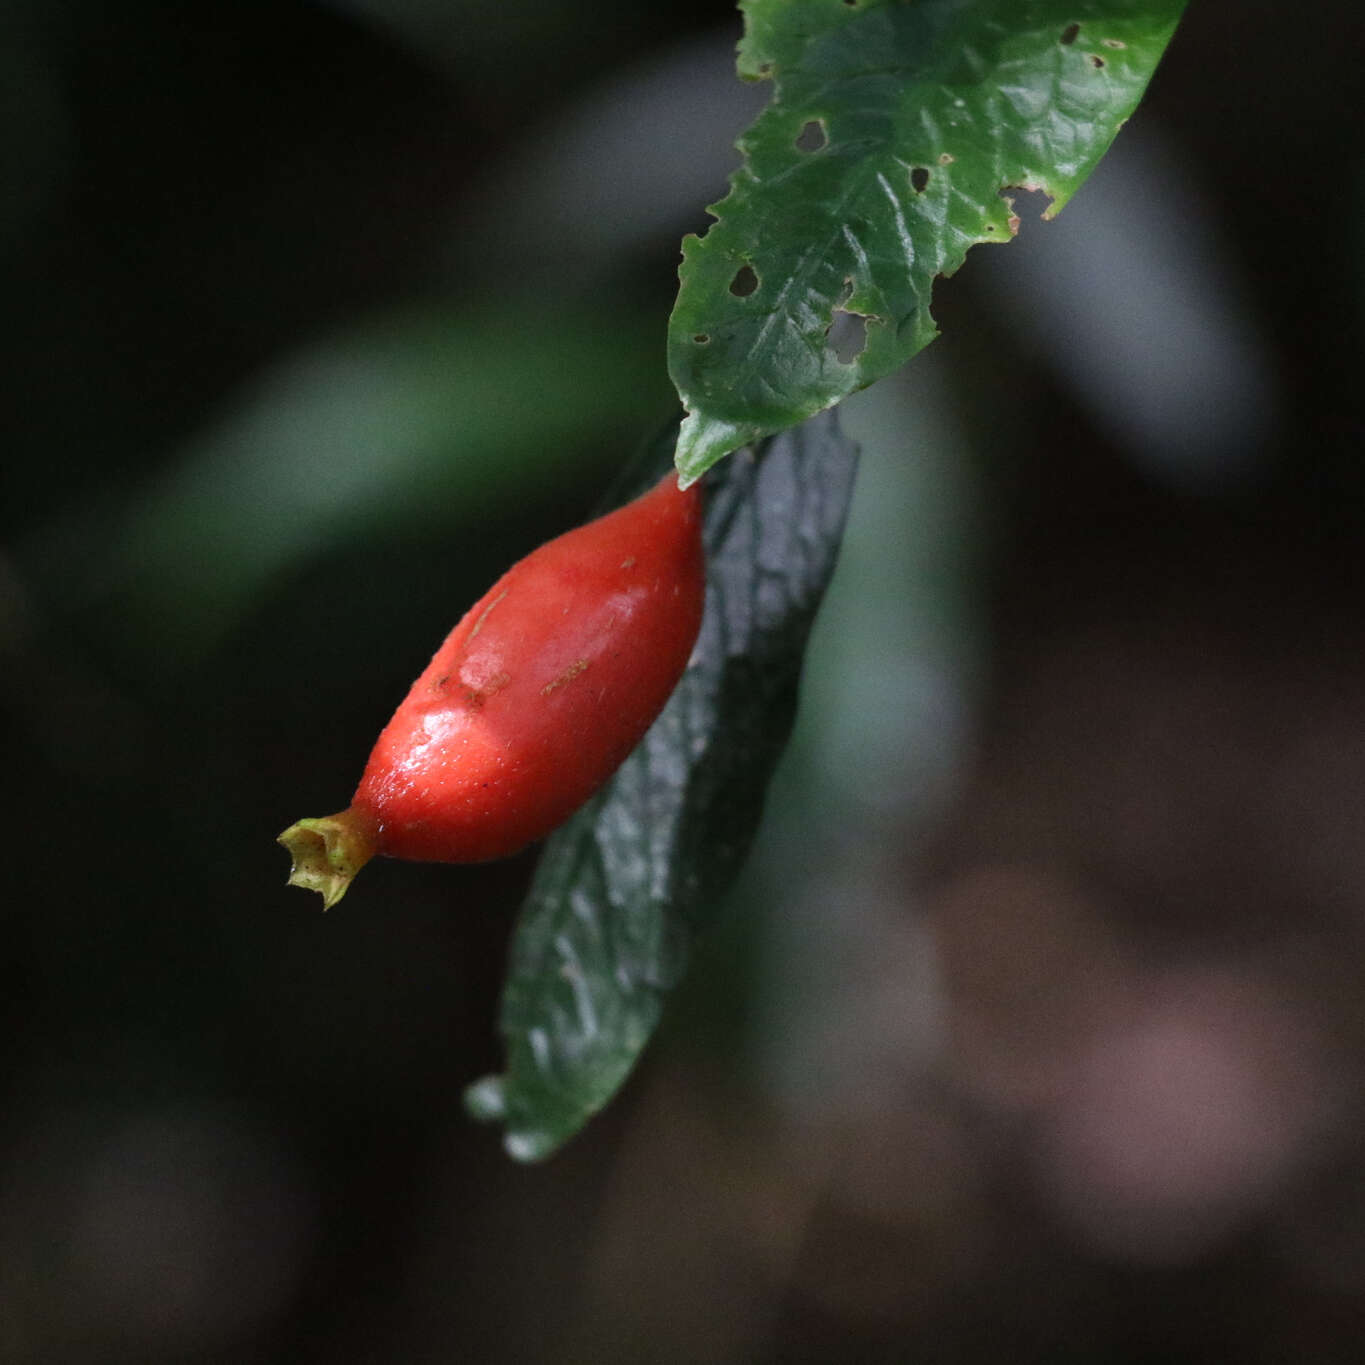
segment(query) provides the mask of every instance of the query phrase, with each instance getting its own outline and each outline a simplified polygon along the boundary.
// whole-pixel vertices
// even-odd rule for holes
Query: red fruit
[[[672,473],[641,499],[544,544],[510,569],[463,617],[416,682],[377,741],[349,809],[333,816],[299,821],[279,838],[295,857],[290,883],[321,891],[327,908],[340,899],[354,874],[376,853],[421,861],[476,862],[506,856],[549,833],[592,795],[625,759],[661,710],[685,668],[700,626],[705,583],[699,487],[680,490]]]

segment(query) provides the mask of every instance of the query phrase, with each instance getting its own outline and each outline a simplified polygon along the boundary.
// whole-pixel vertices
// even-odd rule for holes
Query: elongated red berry
[[[479,862],[512,854],[557,827],[605,782],[633,749],[663,707],[685,668],[700,627],[705,584],[699,487],[680,490],[672,473],[650,492],[612,513],[549,541],[512,567],[460,620],[381,733],[348,809],[332,816],[298,821],[279,838],[295,857],[290,883],[322,892],[326,907],[336,903],[359,868],[376,853],[420,861]]]

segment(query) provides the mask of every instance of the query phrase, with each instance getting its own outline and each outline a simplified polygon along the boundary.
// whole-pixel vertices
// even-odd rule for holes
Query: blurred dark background
[[[1358,7],[1196,0],[1144,107],[1065,214],[973,259],[937,296],[944,337],[899,376],[845,405],[865,458],[845,554],[812,651],[800,727],[752,863],[647,1060],[620,1101],[551,1162],[518,1168],[460,1112],[461,1088],[499,1063],[493,1023],[508,929],[533,859],[468,870],[377,864],[328,916],[285,882],[279,828],[344,805],[377,729],[462,608],[517,555],[586,514],[621,463],[671,410],[662,349],[680,238],[723,191],[734,138],[765,96],[732,79],[730,5],[423,0],[212,5],[10,0],[0,6],[0,273],[8,302],[0,498],[0,676],[6,757],[0,1070],[0,1355],[5,1362],[1343,1360],[1365,1352],[1365,661],[1360,590],[1363,236]]]

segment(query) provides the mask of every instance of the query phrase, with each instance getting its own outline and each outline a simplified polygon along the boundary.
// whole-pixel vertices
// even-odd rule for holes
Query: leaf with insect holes
[[[934,279],[954,272],[975,243],[1008,240],[1018,224],[1002,191],[1012,187],[1044,190],[1055,215],[1087,177],[1140,99],[1174,31],[1185,0],[741,0],[747,27],[738,58],[741,76],[774,80],[773,98],[738,144],[745,158],[705,235],[684,241],[681,286],[669,329],[669,369],[686,409],[675,458],[686,480],[695,478],[733,449],[797,423],[897,368],[937,335],[929,306]]]
[[[505,1124],[505,1147],[518,1160],[543,1158],[578,1131],[623,1084],[660,1019],[666,995],[682,978],[693,939],[719,907],[753,840],[767,785],[791,729],[805,642],[836,560],[856,466],[856,450],[829,413],[744,453],[718,470],[706,489],[707,602],[700,637],[684,676],[661,716],[606,788],[548,841],[515,932],[499,1022],[507,1052],[505,1073],[471,1086],[465,1100],[476,1117]],[[676,434],[670,429],[654,456],[666,470]],[[650,486],[660,465],[653,465],[639,486]]]

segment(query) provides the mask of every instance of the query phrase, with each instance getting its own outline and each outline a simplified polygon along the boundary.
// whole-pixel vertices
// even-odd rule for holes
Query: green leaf
[[[929,306],[934,279],[957,270],[973,243],[1008,240],[1018,225],[1004,190],[1015,187],[1048,192],[1055,215],[1089,174],[1139,100],[1182,12],[1184,0],[741,0],[747,23],[739,61],[741,75],[775,80],[773,100],[738,144],[745,157],[705,236],[686,238],[669,338],[669,369],[689,415],[682,426],[675,458],[685,478],[694,479],[731,450],[802,420],[899,367],[937,334]]]
[[[682,979],[691,944],[740,868],[757,827],[765,790],[792,727],[801,663],[809,630],[835,563],[856,468],[856,451],[829,413],[727,463],[708,486],[705,522],[708,562],[708,601],[697,649],[668,706],[610,784],[549,840],[514,936],[499,1025],[507,1047],[506,1073],[471,1086],[465,1100],[474,1116],[506,1124],[505,1147],[518,1160],[543,1158],[579,1130],[621,1086],[658,1022],[667,992]],[[639,486],[649,486],[672,457],[671,429]]]

